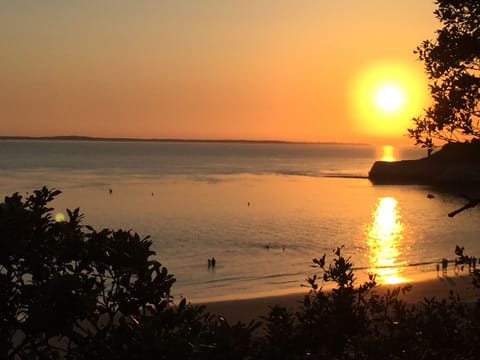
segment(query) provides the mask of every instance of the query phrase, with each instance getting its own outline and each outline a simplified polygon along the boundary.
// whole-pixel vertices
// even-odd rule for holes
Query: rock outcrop
[[[480,184],[480,140],[474,140],[467,143],[450,143],[445,145],[442,149],[428,157],[415,160],[407,160],[391,162],[379,161],[374,163],[369,173],[369,179],[375,184],[423,184],[439,186],[452,186]]]

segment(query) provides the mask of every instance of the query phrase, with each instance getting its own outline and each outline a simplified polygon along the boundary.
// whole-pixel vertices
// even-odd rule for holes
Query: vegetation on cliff
[[[427,108],[424,115],[413,119],[415,125],[409,130],[409,136],[414,139],[416,143],[427,148],[430,154],[435,146],[435,140],[443,142],[460,142],[474,138],[480,138],[480,23],[480,3],[476,0],[436,0],[437,9],[433,12],[443,26],[437,32],[436,40],[426,40],[416,49],[419,59],[424,62],[430,81],[430,91],[433,101],[433,105]]]

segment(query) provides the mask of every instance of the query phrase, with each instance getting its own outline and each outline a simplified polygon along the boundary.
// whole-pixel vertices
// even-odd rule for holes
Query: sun
[[[405,94],[403,89],[399,86],[395,84],[382,84],[376,89],[374,93],[375,99],[376,104],[383,110],[387,112],[393,112],[399,110],[404,103]]]
[[[421,114],[428,104],[428,80],[421,67],[417,67],[413,64],[391,61],[381,61],[372,63],[360,68],[350,84],[350,90],[349,105],[352,124],[358,133],[378,137],[403,137],[411,125],[411,119]]]

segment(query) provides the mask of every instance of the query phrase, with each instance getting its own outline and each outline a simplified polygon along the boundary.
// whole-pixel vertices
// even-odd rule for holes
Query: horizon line
[[[253,143],[276,144],[313,144],[336,145],[360,145],[364,146],[372,144],[357,142],[345,142],[323,141],[295,141],[283,140],[263,139],[259,140],[247,139],[207,139],[185,138],[140,138],[118,137],[97,137],[77,135],[62,135],[58,136],[0,136],[0,140],[41,140],[50,141],[54,140],[61,141],[86,141],[137,142],[168,142],[213,143]]]

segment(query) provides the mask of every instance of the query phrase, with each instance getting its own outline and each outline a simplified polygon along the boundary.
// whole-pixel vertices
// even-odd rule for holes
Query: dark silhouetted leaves
[[[480,78],[479,74],[480,66],[480,4],[477,0],[437,0],[435,15],[442,25],[435,40],[425,40],[415,51],[421,61],[423,61],[430,80],[430,91],[433,101],[433,105],[427,108],[424,115],[413,119],[414,127],[408,130],[409,136],[415,140],[417,144],[427,148],[429,155],[435,146],[434,139],[450,142],[464,141],[480,137]]]

